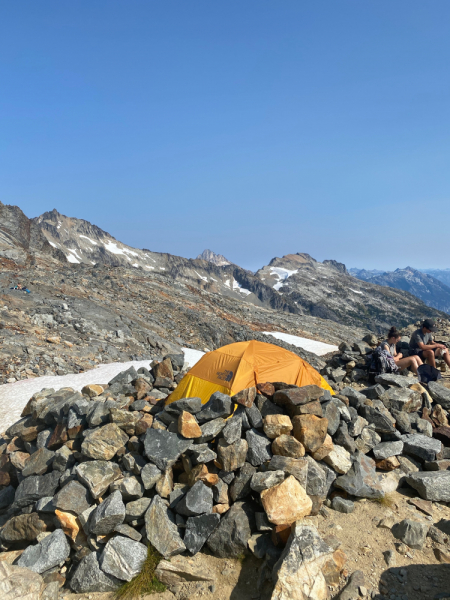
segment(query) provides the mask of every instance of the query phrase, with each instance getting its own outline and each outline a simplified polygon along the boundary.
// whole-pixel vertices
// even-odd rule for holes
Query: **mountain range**
[[[33,264],[38,258],[64,263],[76,270],[81,267],[124,267],[135,279],[162,277],[169,289],[179,285],[218,297],[233,299],[241,304],[295,316],[299,325],[309,318],[320,319],[321,323],[334,323],[349,327],[381,331],[394,324],[400,327],[426,317],[446,318],[442,311],[450,311],[450,289],[430,275],[421,274],[420,280],[407,269],[402,279],[390,277],[386,273],[373,275],[349,272],[345,265],[334,260],[318,261],[303,252],[274,258],[255,273],[242,268],[210,250],[206,250],[195,259],[189,259],[169,254],[134,248],[119,241],[97,226],[85,220],[64,216],[55,209],[29,220],[18,207],[12,207],[0,203],[0,255],[23,265]],[[426,297],[428,306],[419,298],[419,293]],[[437,300],[440,306],[429,308]],[[439,291],[438,299],[434,298],[435,290]]]

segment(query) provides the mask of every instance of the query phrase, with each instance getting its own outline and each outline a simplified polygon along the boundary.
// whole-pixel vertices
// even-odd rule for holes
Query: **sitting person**
[[[410,345],[411,351],[423,361],[427,361],[428,364],[435,368],[436,364],[435,357],[442,357],[446,364],[450,367],[450,357],[447,348],[444,344],[434,343],[432,334],[435,326],[434,321],[430,319],[426,319],[420,328],[413,333],[410,340]]]
[[[423,364],[421,358],[417,355],[407,357],[403,357],[403,353],[397,353],[396,345],[401,336],[401,335],[394,326],[389,331],[387,339],[380,343],[381,348],[387,351],[393,358],[396,364],[399,369],[410,368],[416,375],[418,367]]]

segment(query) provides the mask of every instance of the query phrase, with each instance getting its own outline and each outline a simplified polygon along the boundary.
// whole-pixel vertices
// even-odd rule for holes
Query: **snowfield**
[[[76,391],[80,391],[87,384],[106,384],[115,376],[122,371],[134,366],[136,370],[141,367],[149,368],[150,360],[143,361],[133,361],[121,363],[113,363],[102,365],[96,368],[80,374],[71,374],[60,376],[47,376],[23,380],[8,384],[0,385],[0,432],[4,432],[9,427],[18,420],[24,407],[33,394],[45,388],[52,388],[56,390],[66,387],[72,388]],[[185,360],[191,368],[205,354],[200,351],[184,348]]]
[[[320,356],[338,350],[337,346],[309,339],[280,332],[262,332],[268,335],[270,335],[278,339],[304,349],[305,350],[316,354]]]

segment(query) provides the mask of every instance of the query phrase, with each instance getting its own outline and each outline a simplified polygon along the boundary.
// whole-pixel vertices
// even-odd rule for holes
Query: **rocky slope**
[[[422,269],[422,272],[427,274],[430,275],[436,279],[437,279],[446,285],[450,287],[450,269]]]
[[[354,275],[358,278],[376,284],[406,291],[421,299],[425,304],[450,314],[450,287],[430,274],[427,274],[407,266],[405,269],[397,269],[393,272],[386,272],[374,275],[369,271],[360,270]]]
[[[448,318],[440,311],[428,307],[420,300],[410,293],[360,280],[350,275],[345,266],[333,260],[325,260],[322,264],[306,254],[299,253],[287,255],[281,258],[274,258],[269,264],[258,271],[257,276],[266,284],[270,286],[284,298],[295,304],[302,312],[352,326],[365,326],[374,331],[384,331],[393,324],[400,328],[427,315]]]

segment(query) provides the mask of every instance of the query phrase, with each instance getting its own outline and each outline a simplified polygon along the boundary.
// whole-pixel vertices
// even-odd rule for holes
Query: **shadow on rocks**
[[[412,564],[412,565],[401,567],[392,567],[383,572],[380,578],[378,593],[373,596],[373,600],[387,600],[387,598],[394,600],[450,600],[450,564]]]
[[[245,554],[242,560],[242,564],[240,574],[236,585],[230,595],[230,600],[270,600],[272,594],[273,586],[266,582],[261,589],[258,585],[258,580],[261,566],[264,562],[250,554]]]

